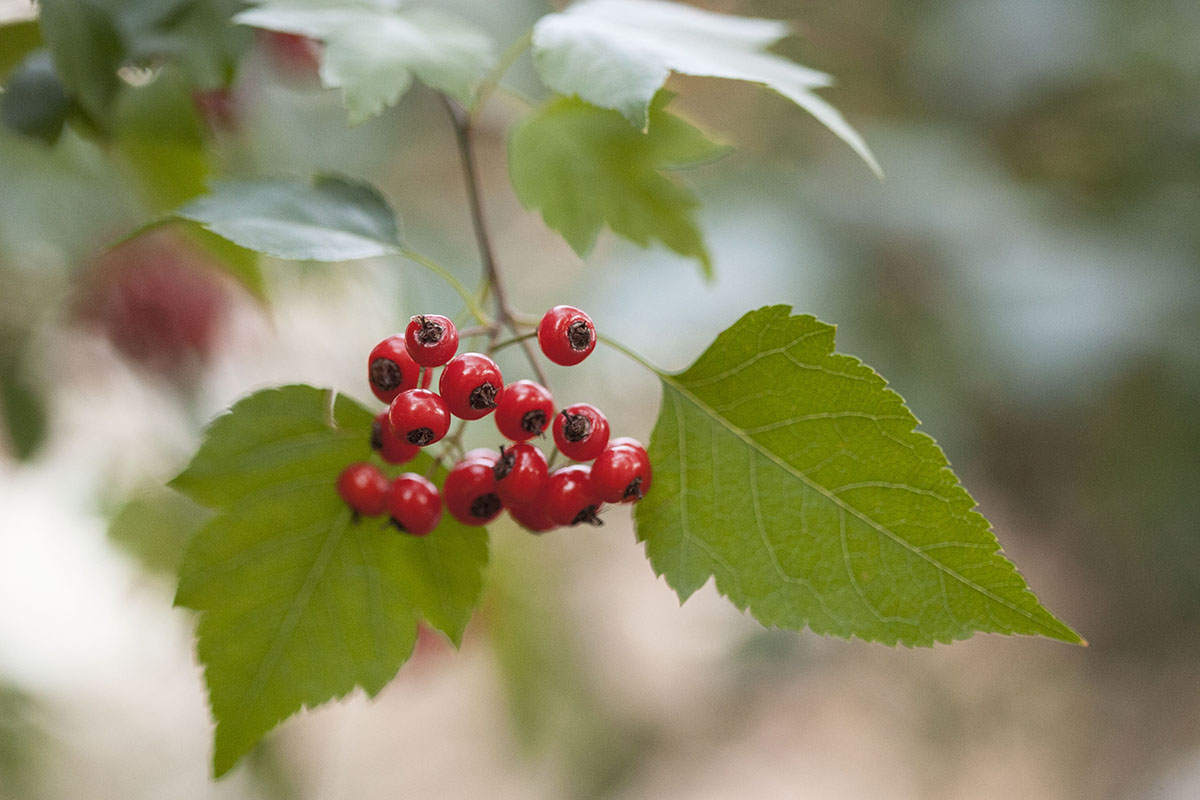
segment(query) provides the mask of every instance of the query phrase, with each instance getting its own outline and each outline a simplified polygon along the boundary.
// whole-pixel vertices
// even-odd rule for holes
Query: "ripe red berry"
[[[495,418],[498,429],[504,436],[514,441],[524,441],[543,433],[550,423],[554,414],[554,403],[551,394],[545,387],[528,380],[519,380],[505,387],[499,398]]]
[[[545,490],[537,499],[544,507],[548,518],[559,525],[573,525],[585,522],[594,525],[603,524],[597,515],[601,504],[600,498],[595,494],[592,484],[590,467],[586,465],[572,465],[557,469],[550,475]]]
[[[641,499],[650,488],[652,476],[651,464],[643,446],[633,438],[621,437],[611,443],[596,459],[592,467],[592,482],[597,495],[606,502],[635,502]]]
[[[434,530],[440,521],[442,510],[440,495],[435,485],[423,476],[413,473],[404,473],[392,482],[388,509],[393,521],[401,530],[416,536],[423,536]]]
[[[382,402],[389,403],[401,392],[417,388],[420,368],[407,351],[403,337],[397,334],[389,337],[376,345],[371,352],[368,359],[368,377],[373,392]],[[428,386],[428,374],[423,383]]]
[[[538,326],[537,335],[540,347],[547,358],[559,365],[568,366],[578,364],[592,352],[596,343],[596,335],[593,323],[589,316],[580,310],[571,306],[559,305],[546,312]]]
[[[380,470],[370,463],[358,462],[347,466],[340,474],[337,481],[337,490],[339,495],[357,515],[376,516],[382,514],[387,507],[390,483]]]
[[[505,506],[526,504],[535,500],[543,488],[548,476],[547,462],[541,450],[529,443],[520,443],[502,449],[500,457],[496,460],[493,469],[498,494]]]
[[[535,533],[541,533],[549,531],[559,526],[547,515],[545,504],[535,499],[533,502],[521,505],[505,505],[511,518],[528,531]]]
[[[557,447],[567,457],[576,461],[590,461],[598,456],[608,444],[610,433],[608,421],[602,412],[590,404],[580,403],[566,407],[555,417],[553,425],[553,436]]]
[[[420,447],[406,442],[397,437],[391,426],[386,410],[376,416],[372,424],[370,440],[371,447],[389,464],[403,464],[413,459],[420,451]]]
[[[443,488],[443,496],[447,510],[460,522],[467,525],[483,525],[495,519],[503,508],[503,504],[496,491],[496,484],[492,469],[493,464],[481,458],[456,463],[448,473]]]
[[[424,447],[435,443],[444,437],[450,427],[450,415],[445,402],[437,393],[424,389],[412,389],[396,395],[388,409],[388,418],[394,434],[400,439],[410,444]]]
[[[479,419],[492,412],[497,407],[497,398],[503,388],[503,381],[500,370],[493,360],[484,355],[476,353],[463,353],[450,360],[442,371],[439,381],[439,391],[454,416],[467,420]]]
[[[446,364],[454,355],[457,350],[459,338],[456,328],[451,320],[441,315],[418,315],[411,319],[405,331],[405,343],[408,352],[417,363],[426,367],[437,367]]]

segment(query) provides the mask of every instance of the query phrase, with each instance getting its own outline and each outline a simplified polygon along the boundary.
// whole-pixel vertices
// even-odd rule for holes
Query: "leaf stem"
[[[480,325],[486,326],[490,324],[490,320],[470,293],[457,278],[444,267],[405,244],[398,250],[399,254],[423,267],[442,278],[460,297],[471,314]]]
[[[669,373],[658,367],[633,350],[608,336],[597,332],[597,340],[625,355],[625,356],[661,378],[666,378],[670,377]]]
[[[501,56],[497,63],[484,80],[472,106],[469,111],[471,119],[479,114],[494,91],[498,88],[503,77],[516,61],[531,47],[533,31],[531,27],[519,38],[510,45]]]

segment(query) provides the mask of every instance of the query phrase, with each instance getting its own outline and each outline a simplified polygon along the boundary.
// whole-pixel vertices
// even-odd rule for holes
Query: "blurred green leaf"
[[[652,488],[636,509],[637,531],[652,564],[684,600],[714,576],[717,589],[764,624],[889,644],[924,645],[966,638],[978,631],[1041,635],[1077,644],[1081,638],[1042,607],[1006,557],[975,503],[950,470],[942,451],[931,438],[914,430],[917,420],[878,374],[853,357],[833,353],[834,329],[809,316],[792,316],[786,305],[753,310],[723,333],[690,368],[679,374],[661,373],[664,397],[649,451],[655,474]]]
[[[59,78],[93,121],[106,128],[112,111],[112,105],[121,82],[116,73],[125,58],[125,47],[111,14],[98,0],[42,0],[40,7],[40,20],[42,36],[53,57]]]
[[[0,124],[29,137],[40,139],[52,144],[58,139],[72,104],[64,87],[58,78],[49,52],[42,48],[30,53],[13,71],[3,92],[0,96]]]
[[[664,110],[672,95],[663,91],[649,109],[651,125],[647,133],[633,128],[617,112],[597,107],[574,98],[556,98],[521,123],[513,133],[509,149],[510,175],[520,201],[528,208],[539,208],[548,226],[558,230],[581,257],[590,252],[601,229],[606,223],[613,231],[645,247],[656,238],[681,255],[698,259],[706,275],[711,275],[713,265],[692,214],[699,202],[693,193],[661,174],[662,170],[688,167],[708,162],[729,153],[729,148],[710,142],[698,129]]]
[[[9,72],[19,64],[28,54],[42,45],[42,41],[39,26],[37,20],[25,20],[0,25],[0,79],[6,78]]]
[[[211,512],[179,493],[158,485],[142,489],[120,509],[109,524],[108,533],[110,539],[139,560],[145,567],[153,571],[173,575],[177,570],[189,541],[212,516]]]
[[[197,223],[185,221],[183,226],[188,235],[218,260],[221,266],[258,300],[263,301],[267,300],[266,287],[258,253],[238,245],[205,229]]]
[[[456,17],[441,11],[376,0],[257,0],[254,7],[235,16],[236,21],[249,26],[306,36],[326,43],[320,72],[324,86],[342,89],[352,124],[360,123],[380,113],[386,106],[394,105],[408,89],[414,76],[430,87],[468,104],[477,86],[496,59],[490,37]]]
[[[217,725],[214,758],[215,775],[224,775],[273,725],[302,708],[347,695],[357,684],[373,697],[394,675],[413,649],[420,617],[458,642],[480,595],[488,538],[484,528],[466,528],[448,517],[427,537],[404,536],[382,519],[355,519],[335,490],[336,479],[345,465],[370,458],[371,413],[347,398],[304,385],[262,391],[244,399],[212,423],[195,458],[171,485],[219,513],[191,542],[182,565],[176,603],[200,611],[198,645]],[[432,463],[423,455],[408,467],[423,473]]]
[[[337,177],[320,176],[311,181],[281,180],[232,180],[215,182],[209,194],[199,197],[176,211],[177,216],[197,222],[209,230],[243,247],[280,258],[296,260],[337,261],[365,258],[395,253],[401,245],[396,217],[381,194],[371,186]]]
[[[191,86],[200,89],[213,89],[227,85],[242,54],[250,46],[252,38],[250,32],[232,25],[232,17],[245,4],[240,0],[102,0],[112,15],[127,45],[127,59],[138,66],[155,67],[165,64],[174,65],[184,75]]]
[[[48,429],[47,414],[44,400],[37,388],[19,368],[19,364],[5,359],[0,365],[0,409],[2,413],[8,440],[14,455],[21,460],[27,460],[33,456],[46,437]]]
[[[178,72],[165,68],[147,85],[136,87],[124,87],[118,97],[115,113],[115,136],[117,147],[133,169],[149,205],[155,210],[170,209],[204,192],[210,169],[210,158],[188,86]]]
[[[831,77],[770,53],[765,49],[791,33],[787,23],[719,14],[660,0],[588,0],[571,4],[565,11],[544,16],[533,31],[533,62],[546,84],[562,95],[575,95],[595,105],[616,110],[640,129],[652,125],[649,107],[671,72],[748,81],[768,86],[811,113],[859,154],[878,175],[882,171],[863,139],[833,107],[811,90],[831,85]]]

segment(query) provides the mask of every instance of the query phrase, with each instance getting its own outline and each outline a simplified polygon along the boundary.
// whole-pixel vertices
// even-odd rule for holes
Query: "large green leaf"
[[[121,84],[116,72],[125,59],[125,45],[110,13],[99,0],[42,0],[40,7],[40,21],[42,36],[53,57],[57,73],[62,82],[94,121],[106,126],[112,110],[112,102]]]
[[[177,216],[197,222],[209,230],[245,248],[282,258],[295,260],[338,261],[378,256],[397,252],[401,244],[396,217],[384,198],[373,187],[338,177],[320,176],[311,181],[287,180],[231,180],[215,182],[210,192],[188,203],[176,211]]]
[[[31,52],[41,46],[42,40],[37,20],[19,20],[0,25],[0,80],[6,79],[10,71],[14,68]]]
[[[326,43],[320,73],[325,86],[342,89],[352,124],[362,122],[397,102],[409,87],[414,76],[427,85],[468,103],[480,81],[495,61],[492,42],[488,36],[458,18],[442,11],[379,0],[257,0],[255,7],[236,15],[236,21],[250,26],[308,36]]]
[[[649,450],[654,469],[653,487],[636,509],[637,530],[653,566],[684,600],[713,576],[719,591],[764,624],[892,644],[923,645],[966,638],[978,631],[1038,635],[1079,643],[1080,637],[1041,606],[1013,565],[999,551],[999,544],[932,438],[914,430],[917,420],[878,374],[853,357],[834,353],[834,328],[808,316],[792,316],[786,305],[752,311],[723,333],[687,371],[662,375],[664,398]]]
[[[347,464],[368,458],[372,414],[349,399],[304,385],[256,392],[212,423],[198,454],[172,485],[219,513],[193,539],[182,563],[176,603],[201,611],[197,643],[217,724],[213,769],[218,776],[228,771],[270,728],[299,709],[342,697],[359,685],[372,696],[382,689],[412,652],[421,618],[458,642],[480,595],[487,556],[486,530],[461,526],[448,517],[427,537],[407,536],[380,519],[354,519],[335,491],[336,478]],[[407,468],[424,472],[431,464],[424,455]]]
[[[632,127],[615,111],[599,108],[575,98],[556,98],[525,120],[514,131],[509,147],[510,176],[519,198],[527,208],[539,208],[547,224],[560,232],[581,257],[590,251],[601,228],[606,224],[615,232],[644,246],[656,238],[681,255],[697,258],[708,275],[712,264],[693,216],[698,201],[692,192],[661,174],[662,170],[688,167],[714,160],[730,150],[710,141],[696,128],[664,110],[672,95],[663,91],[650,107],[651,126],[646,133]]]
[[[540,74],[549,87],[564,95],[576,95],[593,104],[617,110],[638,127],[647,127],[652,99],[672,71],[685,74],[742,80],[766,85],[810,112],[858,153],[878,174],[881,170],[865,142],[836,109],[812,91],[831,84],[831,77],[768,52],[766,48],[790,34],[789,26],[783,22],[723,15],[660,0],[585,0],[539,20],[533,31],[533,60]]]

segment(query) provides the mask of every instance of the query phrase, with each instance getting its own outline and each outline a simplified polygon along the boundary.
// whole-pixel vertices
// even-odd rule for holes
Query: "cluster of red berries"
[[[604,503],[637,502],[651,486],[651,466],[643,445],[631,438],[610,439],[609,422],[598,408],[583,402],[557,410],[551,392],[536,382],[521,379],[505,385],[497,365],[489,356],[470,352],[456,355],[460,338],[453,322],[441,315],[419,315],[411,319],[403,335],[389,336],[369,353],[368,376],[373,393],[390,407],[375,418],[370,443],[384,461],[400,465],[413,459],[421,448],[439,443],[448,432],[452,417],[474,421],[493,413],[498,432],[511,442],[496,450],[470,450],[449,470],[441,492],[427,477],[407,472],[390,481],[376,466],[365,462],[349,465],[338,478],[338,493],[358,516],[389,515],[396,526],[413,535],[429,534],[440,521],[443,503],[452,516],[466,525],[483,525],[495,519],[504,509],[527,530],[539,533],[558,527],[582,523],[601,524],[598,513]],[[542,354],[558,365],[580,364],[596,346],[593,321],[581,309],[558,305],[545,313],[536,331]],[[577,463],[551,470],[543,452],[529,441],[550,429],[558,452]],[[442,367],[437,393],[428,389],[435,367]]]

